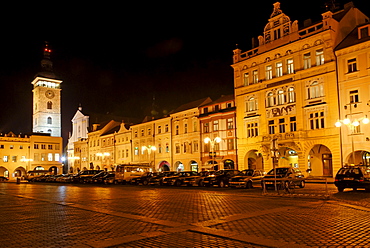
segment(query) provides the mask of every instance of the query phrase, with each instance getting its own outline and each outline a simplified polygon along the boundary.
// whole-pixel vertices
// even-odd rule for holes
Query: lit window
[[[352,90],[354,91],[350,91],[350,103],[358,103],[359,101],[359,95],[358,90]]]
[[[285,104],[285,95],[283,90],[279,90],[277,93],[277,99],[278,105],[282,105]]]
[[[48,161],[53,161],[53,154],[52,153],[48,153]]]
[[[258,70],[254,70],[253,73],[253,83],[258,83]]]
[[[3,162],[8,162],[8,156],[3,156]]]
[[[250,122],[246,124],[247,138],[256,137],[258,136],[258,123],[256,122]]]
[[[324,112],[322,111],[318,111],[320,112],[310,113],[309,117],[310,129],[315,130],[313,129],[317,129],[324,128],[325,127]]]
[[[294,116],[295,117],[290,117],[290,132],[298,131],[297,130],[297,126],[296,117]]]
[[[272,92],[270,92],[267,94],[266,103],[267,107],[271,107],[275,105],[274,102],[274,96]]]
[[[218,131],[219,129],[219,124],[218,120],[215,120],[213,123],[213,131]]]
[[[293,59],[288,59],[287,62],[287,73],[289,74],[293,74],[294,72],[294,66]]]
[[[291,103],[295,102],[296,101],[295,98],[295,94],[294,87],[290,87],[289,89],[288,87],[288,102]]]
[[[311,54],[309,53],[307,53],[303,55],[304,67],[304,69],[308,69],[311,68]]]
[[[253,97],[252,97],[248,99],[246,106],[246,112],[254,111],[257,110],[257,100]]]
[[[352,59],[351,59],[347,61],[348,67],[348,73],[354,72],[357,71],[357,63],[356,58]]]
[[[209,123],[207,122],[208,123],[204,123],[203,126],[203,131],[204,133],[208,133],[209,131]]]
[[[283,76],[283,66],[282,62],[278,62],[277,64],[276,62],[276,77],[280,77]]]
[[[272,67],[273,66],[269,65],[267,66],[266,67],[266,80],[268,80],[272,79]]]
[[[250,84],[249,79],[249,73],[244,73],[244,78],[243,79],[244,83],[243,81],[244,85],[245,86],[246,86]]]
[[[324,63],[324,54],[323,49],[320,49],[316,51],[316,66],[321,65],[325,64]]]
[[[233,119],[232,118],[228,118],[227,121],[227,129],[233,129]]]
[[[318,81],[315,81],[311,83],[308,90],[308,99],[312,99],[324,96],[324,92],[323,94],[324,89],[323,88],[323,84],[319,84]]]

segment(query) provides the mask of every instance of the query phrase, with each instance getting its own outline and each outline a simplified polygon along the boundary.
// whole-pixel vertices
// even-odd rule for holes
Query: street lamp
[[[222,139],[219,137],[214,138],[213,140],[208,137],[207,136],[204,140],[205,145],[206,144],[210,143],[210,146],[211,150],[210,148],[211,157],[213,157],[212,162],[212,166],[214,170],[214,165],[216,154],[214,150],[215,143],[220,143]]]
[[[359,118],[352,120],[352,114],[351,103],[350,105],[350,110],[349,119],[346,115],[346,118],[342,120],[338,120],[335,124],[336,127],[341,127],[342,125],[343,124],[347,126],[351,132],[350,137],[351,135],[351,140],[352,158],[352,162],[354,166],[355,164],[355,156],[354,141],[353,137],[356,132],[357,127],[361,124],[359,123],[362,122],[364,124],[368,124],[370,121],[367,117],[367,116]]]

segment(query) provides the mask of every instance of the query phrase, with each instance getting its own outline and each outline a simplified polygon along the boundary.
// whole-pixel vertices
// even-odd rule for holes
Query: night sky
[[[155,110],[161,115],[185,103],[208,96],[215,100],[222,95],[233,93],[233,71],[231,67],[233,51],[237,46],[244,51],[251,49],[251,39],[263,34],[263,30],[272,12],[274,1],[214,1],[208,6],[198,1],[180,1],[165,3],[159,1],[130,3],[120,1],[112,3],[101,1],[84,5],[80,4],[66,5],[65,2],[4,7],[1,16],[1,56],[0,81],[2,93],[0,100],[0,132],[26,133],[32,131],[32,87],[31,82],[40,68],[44,43],[48,41],[52,50],[52,58],[55,73],[62,79],[62,135],[66,139],[71,129],[71,119],[80,104],[85,114],[99,113],[143,119],[145,115],[150,115],[154,99]],[[325,12],[325,0],[312,0],[303,5],[303,1],[292,0],[280,0],[282,11],[290,17],[291,21],[298,20],[301,25],[305,19],[321,20],[321,13]],[[369,0],[356,0],[354,5],[370,17]],[[341,4],[348,1],[336,1]]]

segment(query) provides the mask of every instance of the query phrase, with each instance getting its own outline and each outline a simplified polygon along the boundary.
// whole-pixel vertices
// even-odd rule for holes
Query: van
[[[152,171],[152,167],[146,164],[121,164],[116,166],[115,175],[114,177],[108,178],[106,179],[105,183],[108,184],[122,184],[131,183],[131,180],[134,178],[140,177],[143,173]]]

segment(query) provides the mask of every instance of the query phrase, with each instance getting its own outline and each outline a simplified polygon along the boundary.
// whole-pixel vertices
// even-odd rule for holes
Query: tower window
[[[49,101],[47,103],[47,109],[52,109],[52,103],[53,102]]]
[[[52,119],[53,118],[49,117],[47,119],[47,124],[52,124]]]

